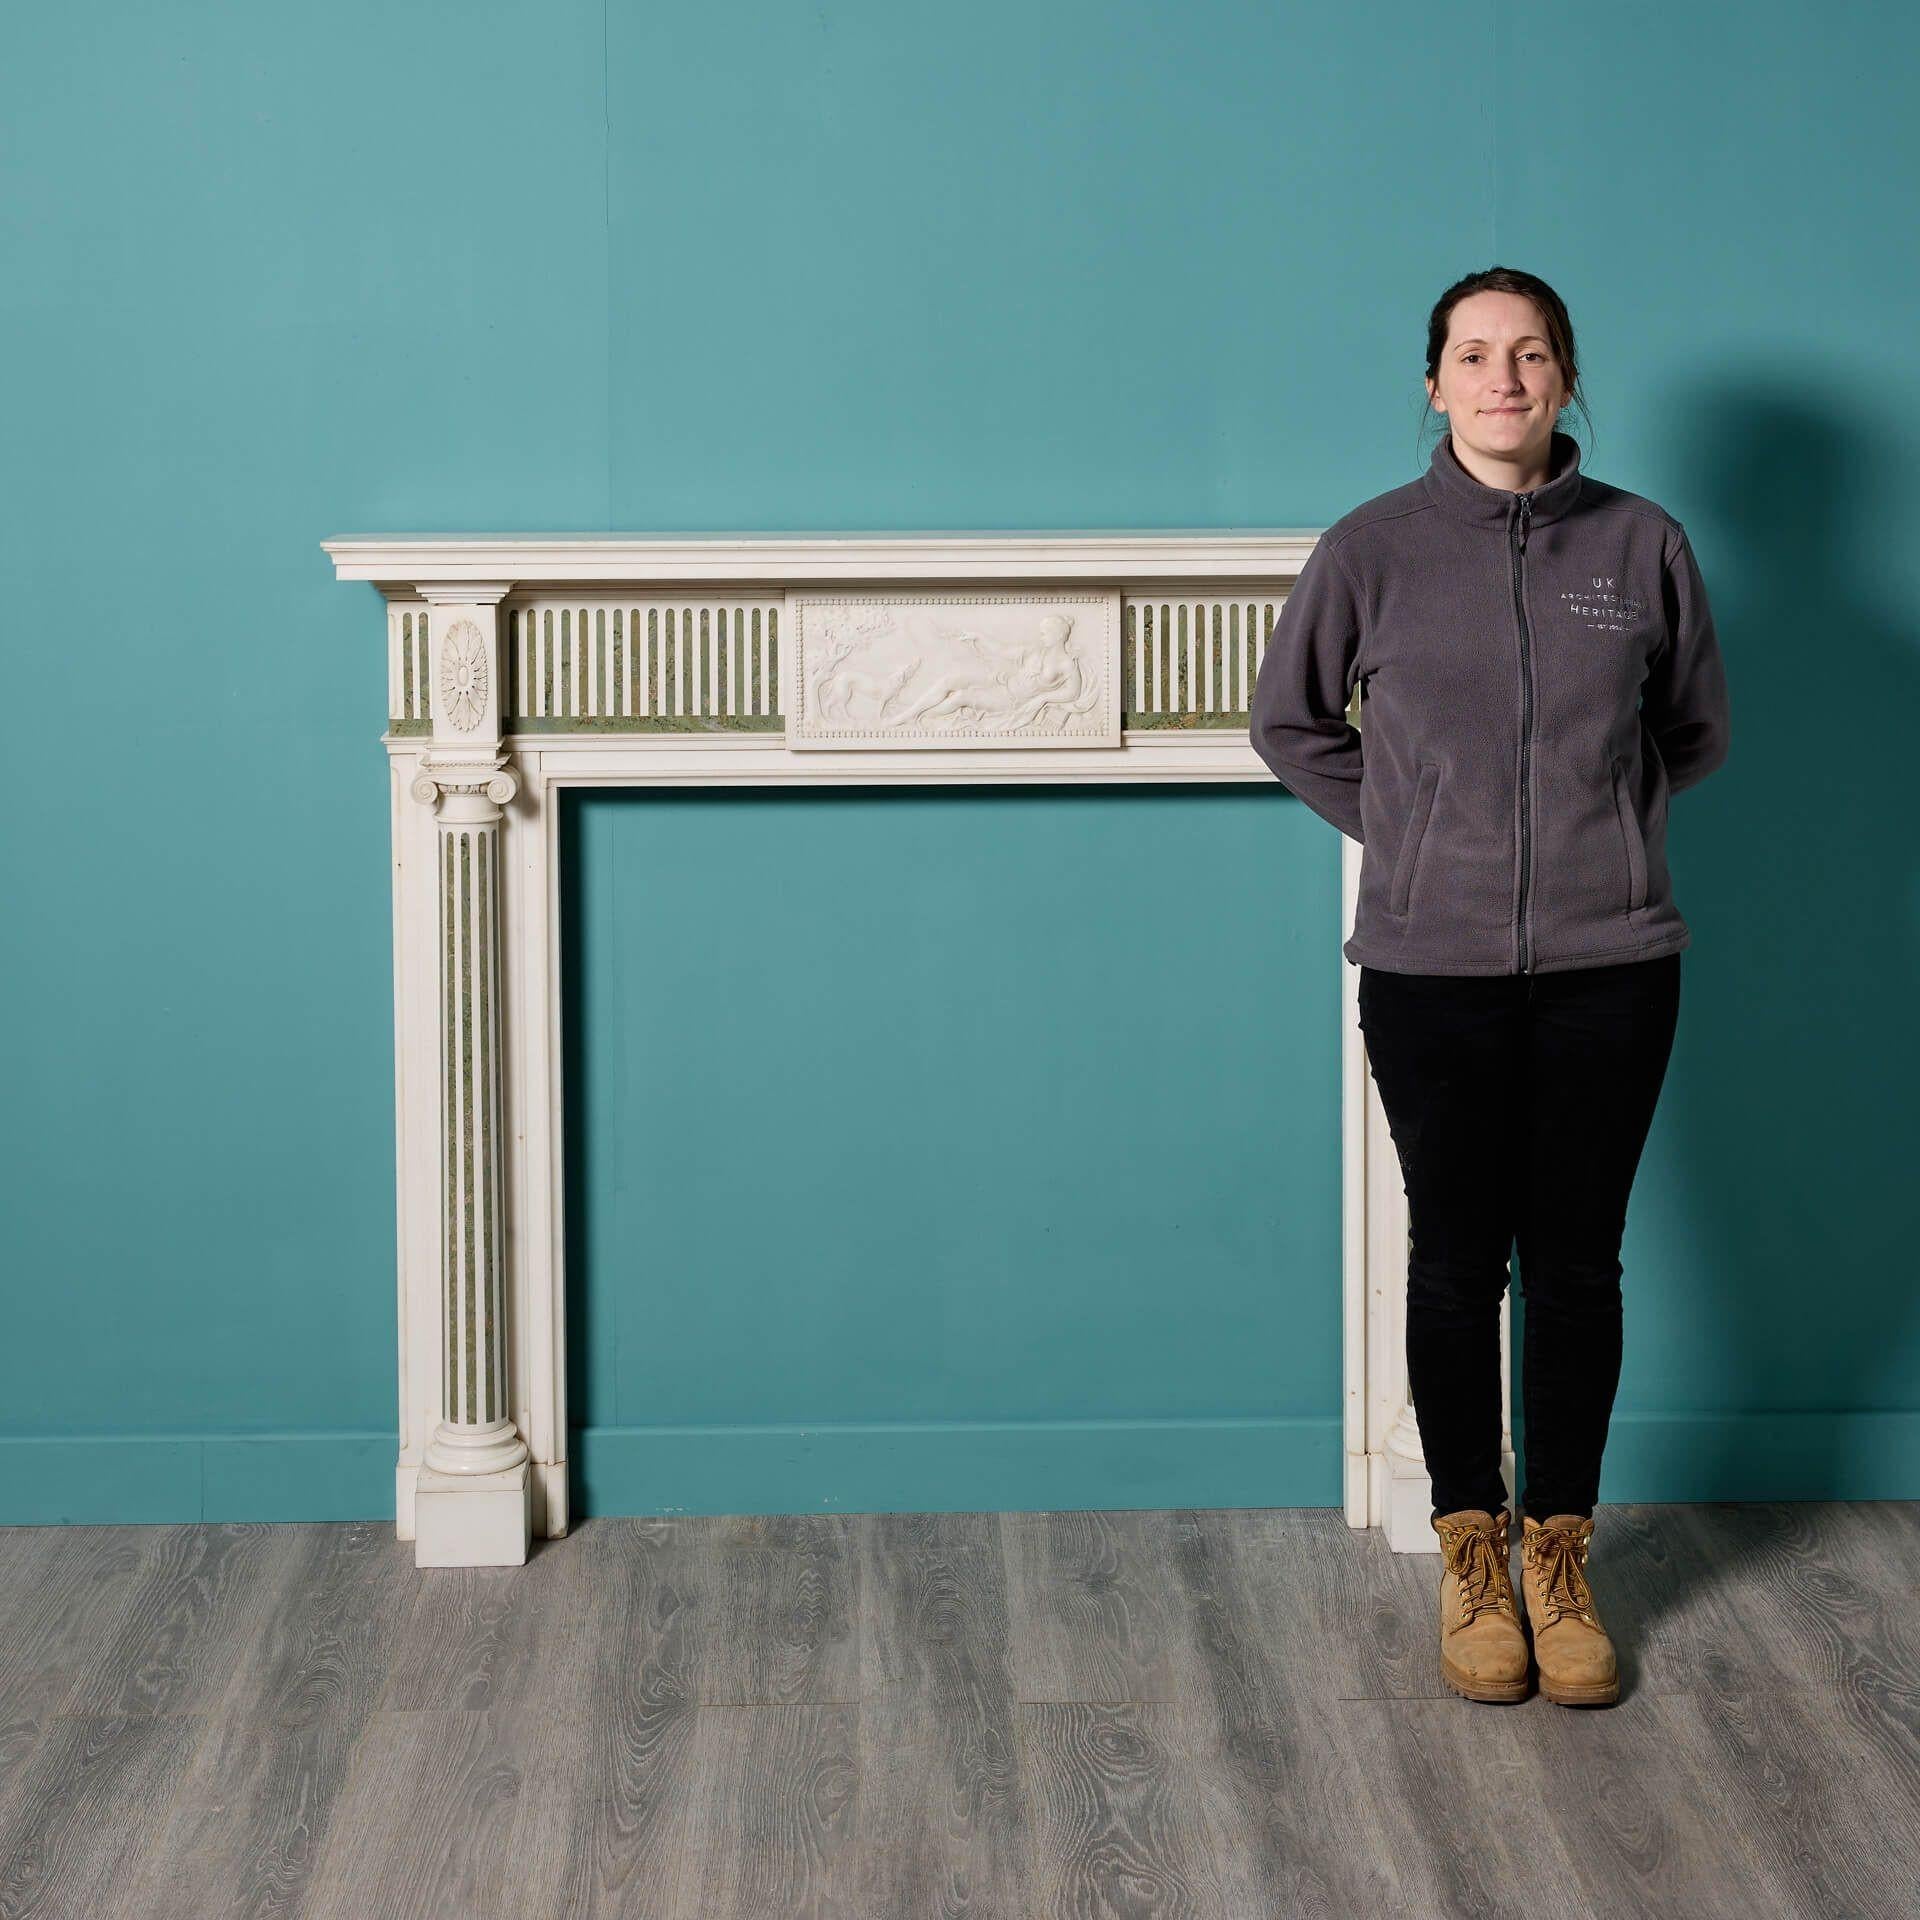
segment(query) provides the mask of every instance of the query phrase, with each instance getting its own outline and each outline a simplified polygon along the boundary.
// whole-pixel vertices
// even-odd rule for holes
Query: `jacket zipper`
[[[1525,547],[1530,524],[1531,496],[1521,493],[1514,523],[1518,534],[1512,549],[1512,582],[1519,637],[1522,674],[1521,803],[1521,859],[1518,938],[1521,973],[1531,971],[1532,947],[1528,908],[1531,851],[1530,744],[1532,717],[1532,688],[1529,644],[1530,637],[1525,610],[1523,576]]]

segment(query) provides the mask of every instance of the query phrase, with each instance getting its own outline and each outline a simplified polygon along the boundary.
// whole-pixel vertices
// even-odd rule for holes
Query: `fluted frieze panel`
[[[782,606],[778,598],[695,597],[603,599],[540,597],[503,606],[510,665],[507,720],[514,732],[576,732],[779,731],[779,655]]]
[[[1124,724],[1131,728],[1248,728],[1251,690],[1267,640],[1286,595],[1277,583],[1274,589],[1244,596],[1127,595],[1124,608]]]
[[[785,597],[610,598],[597,595],[516,597],[501,607],[507,650],[506,724],[517,733],[783,732],[781,657]],[[1237,595],[1122,593],[1122,727],[1246,730],[1252,684],[1287,585],[1279,581]],[[389,715],[395,736],[432,732],[425,603],[389,604]]]
[[[432,730],[427,602],[423,601],[390,601],[388,607],[389,704],[390,730],[397,734],[429,734]]]

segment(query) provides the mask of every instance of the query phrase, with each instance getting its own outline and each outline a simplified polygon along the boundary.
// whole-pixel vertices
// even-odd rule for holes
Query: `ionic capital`
[[[432,808],[445,796],[492,803],[476,814],[460,809],[464,818],[489,818],[513,799],[519,789],[519,781],[506,756],[459,760],[429,756],[413,779],[410,790],[415,800]]]

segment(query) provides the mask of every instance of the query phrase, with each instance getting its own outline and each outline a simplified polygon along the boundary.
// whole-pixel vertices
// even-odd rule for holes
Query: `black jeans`
[[[1592,1515],[1621,1359],[1623,1314],[1620,1253],[1629,1193],[1658,1100],[1678,1019],[1680,953],[1651,960],[1536,974],[1444,977],[1361,968],[1357,1001],[1368,1061],[1401,1163],[1410,1216],[1406,1351],[1411,1393],[1437,1515],[1469,1507],[1498,1512],[1508,1499],[1499,1468],[1500,1414],[1498,1312],[1517,1241],[1523,1316],[1524,1513]]]

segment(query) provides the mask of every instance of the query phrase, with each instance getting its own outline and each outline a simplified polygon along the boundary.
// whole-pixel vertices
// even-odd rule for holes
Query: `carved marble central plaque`
[[[789,592],[784,699],[789,748],[859,749],[1018,746],[1117,746],[1121,745],[1121,591],[929,592],[851,594],[826,590]]]

